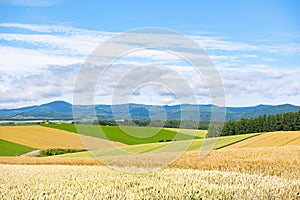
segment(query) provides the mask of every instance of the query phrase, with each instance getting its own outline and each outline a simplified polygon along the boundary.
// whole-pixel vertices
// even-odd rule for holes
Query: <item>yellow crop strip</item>
[[[300,146],[300,131],[282,131],[278,132],[274,132],[264,133],[260,135],[240,142],[229,146],[225,148],[246,148],[261,147],[265,147],[294,146]]]
[[[81,136],[78,134],[73,133],[61,130],[38,126],[0,126],[0,139],[6,140],[12,142],[23,145],[33,147],[39,149],[59,148],[68,149],[85,149],[86,147],[82,142],[89,143],[89,147],[101,148],[110,147],[111,142],[106,140],[87,136]],[[113,142],[113,145],[122,146],[122,144]]]
[[[185,134],[199,137],[204,138],[206,135],[208,131],[206,130],[202,130],[188,129],[172,128],[164,128],[164,129],[172,131],[179,132]]]

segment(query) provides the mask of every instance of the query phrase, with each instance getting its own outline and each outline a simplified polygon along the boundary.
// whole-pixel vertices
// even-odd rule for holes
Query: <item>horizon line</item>
[[[121,105],[132,104],[137,105],[156,106],[169,106],[188,105],[194,105],[211,106],[211,105],[220,107],[231,108],[244,108],[248,107],[267,106],[276,106],[285,105],[300,106],[300,105],[295,104],[286,102],[287,103],[275,104],[259,104],[244,106],[231,106],[224,105],[226,106],[220,106],[213,104],[209,103],[197,104],[184,103],[180,104],[154,104],[140,103],[136,103],[128,102],[130,103],[111,104],[94,104],[90,105],[86,104],[73,105],[75,104],[68,102],[70,101],[62,100],[55,100],[45,103],[37,104],[25,106],[10,108],[0,108],[0,110],[8,110],[19,109],[29,107],[40,106],[53,103],[56,102],[62,102],[67,103],[73,106],[94,106],[98,105],[109,106]]]

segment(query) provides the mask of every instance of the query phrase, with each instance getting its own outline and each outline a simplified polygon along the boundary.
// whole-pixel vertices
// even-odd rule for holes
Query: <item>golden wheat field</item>
[[[300,131],[282,131],[278,132],[274,132],[264,133],[260,135],[237,143],[224,148],[241,148],[266,147],[287,146],[300,146]]]
[[[274,176],[267,176],[243,173],[231,172],[208,171],[185,169],[165,169],[157,172],[145,173],[127,173],[119,171],[114,171],[103,166],[86,166],[38,165],[32,166],[28,165],[24,166],[18,165],[0,165],[0,198],[3,199],[181,199],[285,199],[297,199],[300,186],[300,181]]]
[[[123,146],[124,144],[117,142],[111,142],[107,140],[82,135],[80,136],[77,134],[61,130],[55,129],[39,126],[0,126],[0,139],[6,140],[12,142],[19,144],[32,147],[39,149],[59,148],[70,149],[84,149],[86,148],[82,141],[89,142],[90,147],[99,148],[111,147],[112,144],[116,146]]]
[[[156,154],[155,153],[127,156],[79,157],[60,157],[56,156],[50,157],[0,157],[0,199],[291,199],[300,200],[300,155],[299,132],[275,132],[273,133],[265,133],[221,149],[211,151],[206,157],[201,158],[199,151],[184,152],[176,161],[171,159],[181,154],[178,152],[168,152]]]
[[[281,147],[279,148],[272,147],[268,148],[238,149],[218,150],[212,151],[209,155],[203,158],[200,157],[199,152],[186,152],[177,160],[172,159],[177,156],[176,153],[166,153],[130,156],[119,156],[103,157],[97,158],[103,163],[108,165],[126,167],[130,166],[147,167],[164,167],[169,163],[168,167],[175,168],[210,170],[229,171],[242,172],[254,174],[274,175],[288,178],[299,179],[300,167],[300,147]]]
[[[300,147],[271,147],[267,148],[250,148],[230,149],[214,150],[207,156],[201,159],[198,152],[186,152],[177,160],[172,163],[167,167],[176,168],[210,170],[229,171],[242,172],[254,174],[273,175],[289,178],[299,179],[300,165]],[[159,159],[164,161],[173,153],[164,154],[153,156],[149,155],[119,156],[106,157],[97,159],[90,157],[76,157],[72,158],[62,157],[47,157],[43,158],[31,157],[0,157],[0,164],[29,164],[40,165],[44,164],[57,165],[102,165],[107,164],[115,166],[133,167],[154,166],[160,166]]]

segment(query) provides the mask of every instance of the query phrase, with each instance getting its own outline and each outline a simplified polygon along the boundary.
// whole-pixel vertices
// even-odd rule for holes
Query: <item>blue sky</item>
[[[226,1],[219,0],[178,2],[174,1],[88,1],[60,0],[0,0],[0,51],[1,55],[0,68],[0,108],[7,108],[38,104],[60,99],[72,102],[72,93],[77,74],[86,57],[100,44],[116,34],[131,29],[146,27],[157,27],[175,30],[195,40],[206,51],[220,72],[226,94],[226,106],[244,106],[262,104],[278,104],[289,103],[300,105],[300,42],[300,2],[296,0],[236,1],[232,0]],[[173,59],[166,54],[162,59],[161,52],[147,52],[123,60],[124,66],[137,64],[139,60],[147,59],[147,62],[158,61],[168,63]],[[162,99],[159,93],[155,93],[156,89],[148,88],[140,92],[140,97],[134,100],[140,103],[163,104],[173,104],[177,101]],[[187,79],[191,80],[191,84],[198,88],[197,78],[187,74]],[[109,96],[105,97],[101,96],[97,101],[110,104]],[[209,98],[199,97],[199,103],[210,103]],[[144,97],[152,95],[151,99]]]

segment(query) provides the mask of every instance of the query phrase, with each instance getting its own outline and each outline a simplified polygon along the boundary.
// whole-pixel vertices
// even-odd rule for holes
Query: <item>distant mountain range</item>
[[[116,119],[120,120],[129,118],[142,120],[145,119],[149,119],[149,113],[152,119],[162,119],[164,115],[169,119],[181,119],[181,113],[183,110],[187,117],[184,119],[194,120],[209,121],[211,117],[211,112],[212,108],[219,108],[213,105],[193,105],[187,104],[167,106],[148,105],[140,104],[123,104],[119,105],[95,105],[95,109],[98,119]],[[0,109],[0,120],[13,120],[46,119],[73,119],[73,105],[63,101],[55,101],[50,103],[34,106],[12,109]],[[300,106],[296,106],[289,104],[285,104],[281,105],[262,105],[247,107],[226,107],[226,120],[235,120],[245,118],[255,117],[266,114],[266,115],[279,113],[294,112],[300,110]],[[89,118],[93,112],[94,106],[75,106],[79,118]],[[200,116],[194,113],[198,108],[200,112]]]

